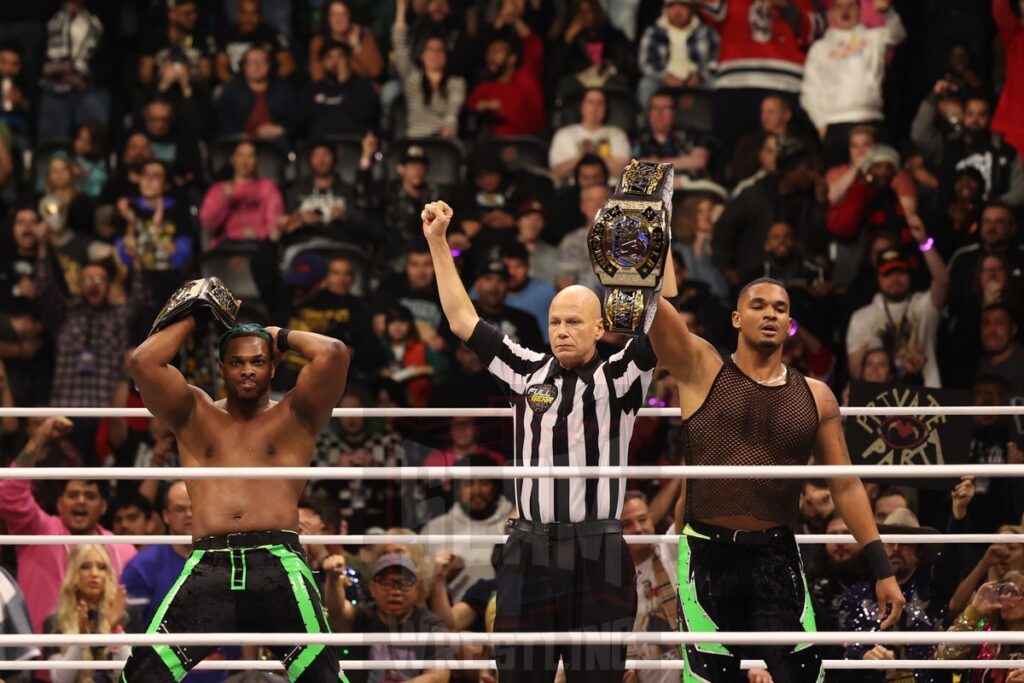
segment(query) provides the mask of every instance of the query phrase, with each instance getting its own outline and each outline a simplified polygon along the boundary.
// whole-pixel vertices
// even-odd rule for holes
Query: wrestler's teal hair
[[[229,341],[235,338],[242,337],[257,337],[266,341],[271,350],[271,355],[273,348],[273,340],[269,332],[262,326],[256,323],[240,323],[229,329],[220,337],[218,346],[219,352],[219,359],[223,361],[225,350]]]

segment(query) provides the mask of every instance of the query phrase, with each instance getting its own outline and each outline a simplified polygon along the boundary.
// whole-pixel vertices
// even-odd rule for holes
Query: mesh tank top
[[[818,425],[818,412],[811,390],[802,374],[789,366],[786,384],[773,387],[761,386],[739,370],[730,358],[724,358],[722,367],[715,379],[705,401],[691,417],[683,421],[685,458],[686,465],[719,465],[738,466],[803,465],[808,463]],[[801,479],[688,479],[686,498],[686,519],[701,521],[724,516],[747,516],[778,525],[790,525],[797,522]]]

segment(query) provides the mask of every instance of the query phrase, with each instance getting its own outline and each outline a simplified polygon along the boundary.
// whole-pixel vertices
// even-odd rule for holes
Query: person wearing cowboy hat
[[[898,631],[932,631],[940,624],[959,576],[959,564],[956,552],[943,552],[944,547],[934,544],[904,543],[887,543],[884,548],[906,601],[906,607],[893,628]],[[872,581],[853,584],[842,598],[838,612],[840,630],[855,631],[877,631],[877,604]],[[931,654],[931,645],[889,646],[853,643],[846,648],[846,659],[882,660],[903,659],[929,659]],[[940,533],[936,528],[921,525],[916,515],[909,508],[901,507],[892,511],[878,528],[881,534],[930,535]],[[943,673],[922,670],[903,672],[894,679],[885,677],[889,672],[858,672],[858,681],[942,681]]]

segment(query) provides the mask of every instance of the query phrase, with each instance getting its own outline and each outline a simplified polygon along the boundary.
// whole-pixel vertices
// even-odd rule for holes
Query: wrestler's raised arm
[[[479,317],[456,268],[446,237],[446,231],[453,216],[452,210],[443,200],[426,204],[421,215],[423,223],[423,232],[429,246],[433,262],[440,300],[451,330],[460,340],[467,341],[476,327]]]
[[[154,333],[128,355],[127,370],[138,388],[147,408],[176,433],[188,423],[201,390],[190,386],[183,375],[172,363],[176,359],[181,348],[196,328],[195,319],[190,314]]]
[[[670,249],[666,262],[662,295],[657,301],[658,309],[648,334],[652,346],[660,362],[678,382],[687,383],[700,382],[704,374],[717,372],[721,362],[717,353],[709,343],[700,337],[690,332],[682,316],[665,297],[676,296],[676,282],[672,255]]]
[[[287,394],[284,400],[290,402],[293,416],[312,434],[319,434],[330,418],[332,411],[344,393],[351,354],[345,344],[336,339],[307,331],[287,330],[282,343],[281,335],[284,328],[266,327],[267,331],[271,334],[276,348],[280,351],[294,350],[309,361],[300,372],[294,388]]]

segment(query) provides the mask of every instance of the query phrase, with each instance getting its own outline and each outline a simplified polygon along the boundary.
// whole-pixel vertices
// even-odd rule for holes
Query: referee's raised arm
[[[453,216],[453,209],[442,200],[426,204],[421,214],[424,235],[430,248],[441,304],[451,330],[461,341],[468,341],[477,325],[479,317],[459,275],[446,238],[446,231]]]

